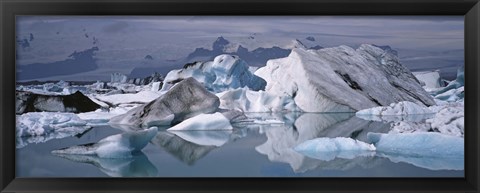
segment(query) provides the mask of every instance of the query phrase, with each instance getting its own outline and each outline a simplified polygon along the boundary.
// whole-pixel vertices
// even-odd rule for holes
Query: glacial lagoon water
[[[174,133],[162,129],[152,141],[139,153],[132,158],[118,159],[108,159],[89,156],[69,155],[59,156],[49,153],[53,150],[81,144],[93,143],[108,136],[124,132],[125,128],[117,128],[110,126],[97,126],[80,135],[59,139],[54,139],[41,143],[32,143],[16,150],[16,177],[460,177],[464,177],[463,160],[446,160],[416,157],[404,157],[397,155],[374,154],[348,158],[340,158],[318,159],[307,157],[293,150],[295,146],[307,140],[322,137],[349,137],[364,141],[368,132],[387,133],[390,127],[390,123],[363,120],[348,113],[321,114],[305,113],[303,114],[251,114],[247,115],[260,120],[255,123],[241,124],[236,124],[233,131],[186,131]],[[269,120],[282,120],[282,124]]]

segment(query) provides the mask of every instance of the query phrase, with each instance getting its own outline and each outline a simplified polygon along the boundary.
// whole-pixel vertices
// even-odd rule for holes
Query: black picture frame
[[[88,0],[0,0],[1,26],[0,43],[0,73],[0,107],[1,111],[0,122],[0,192],[167,192],[171,193],[182,192],[361,192],[479,192],[479,187],[479,112],[479,96],[480,84],[479,80],[480,32],[480,4],[478,0],[296,0],[206,0],[202,1],[188,0],[106,0],[102,1]],[[15,18],[19,15],[465,15],[465,65],[466,73],[465,138],[465,178],[15,178],[15,115],[14,111],[15,69]]]

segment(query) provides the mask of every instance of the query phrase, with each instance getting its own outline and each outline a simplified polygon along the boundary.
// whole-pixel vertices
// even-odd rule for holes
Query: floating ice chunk
[[[439,70],[435,70],[437,71],[427,71],[417,72],[413,72],[413,74],[417,79],[425,84],[423,87],[429,89],[435,88],[439,88],[443,86],[441,80]]]
[[[375,107],[367,109],[359,110],[361,111],[356,112],[356,115],[374,115],[383,116],[388,115],[386,116],[397,115],[413,115],[426,114],[430,114],[435,113],[431,111],[426,107],[418,105],[412,102],[406,101],[401,101],[403,102],[396,103],[392,103],[388,106]]]
[[[223,145],[229,141],[230,140],[230,136],[233,132],[231,130],[211,131],[204,131],[198,130],[190,131],[168,130],[168,131],[185,140],[193,143],[196,144],[204,146],[215,146],[219,147]]]
[[[160,90],[162,83],[163,82],[153,82],[152,84],[151,91],[156,92]]]
[[[318,138],[306,141],[298,145],[294,148],[297,152],[301,153],[309,157],[326,161],[334,160],[336,157],[348,159],[352,159],[359,156],[373,156],[374,154],[375,148],[372,144],[368,144],[351,138],[337,137],[335,138]]]
[[[399,122],[392,123],[390,133],[402,133],[425,132],[437,132],[448,135],[460,137],[464,137],[464,105],[460,103],[451,103],[444,106],[437,106],[430,108],[433,111],[439,111],[431,117],[422,122],[399,121]]]
[[[128,77],[126,75],[119,73],[113,73],[111,74],[111,78],[110,82],[113,83],[126,83],[128,81]]]
[[[142,91],[134,94],[124,94],[106,95],[102,95],[95,97],[100,101],[108,103],[115,106],[120,104],[124,104],[133,103],[142,104],[150,102],[161,96],[158,92],[146,91]]]
[[[457,69],[457,78],[453,81],[452,81],[444,88],[434,93],[435,98],[441,100],[453,102],[451,101],[460,101],[464,99],[464,93],[465,77],[464,66],[463,66]]]
[[[409,101],[419,104],[434,105],[433,99],[422,87],[410,71],[399,62],[398,58],[392,50],[384,50],[376,46],[364,44],[355,50],[347,46],[342,46],[317,50],[307,50],[299,48],[293,49],[288,57],[279,59],[269,60],[265,66],[257,70],[255,74],[267,81],[265,91],[271,94],[279,96],[291,96],[300,109],[306,112],[350,112],[403,101]]]
[[[435,100],[436,99],[444,101],[451,102],[459,101],[463,99],[464,99],[465,94],[464,91],[464,86],[462,86],[460,87],[455,89],[453,88],[435,96]]]
[[[78,91],[73,94],[69,95],[42,95],[29,92],[20,91],[16,91],[16,114],[20,114],[28,112],[71,112],[76,113],[93,111],[101,107],[100,106]]]
[[[428,119],[434,117],[434,114],[426,114],[406,115],[383,115],[383,116],[367,114],[356,114],[356,117],[360,118],[364,120],[372,121],[389,123],[392,122],[394,123],[403,121],[416,123],[421,122],[423,122]]]
[[[420,132],[416,133],[386,134],[370,133],[366,136],[370,142],[374,144],[378,152],[382,152],[388,154],[396,154],[406,156],[431,157],[440,157],[442,158],[447,157],[462,158],[464,155],[464,139],[459,137],[451,136],[433,132]]]
[[[264,80],[253,74],[249,71],[249,67],[247,63],[236,56],[224,54],[215,57],[213,61],[192,63],[185,65],[183,69],[173,70],[168,73],[164,81],[165,83],[162,88],[162,92],[169,89],[180,80],[182,80],[191,77],[202,83],[209,91],[216,92],[220,92],[236,88],[247,87],[253,90],[259,90],[264,89],[266,83]]]
[[[301,111],[295,104],[294,100],[288,96],[276,96],[268,93],[264,91],[252,91],[247,88],[238,88],[240,89],[230,90],[220,94],[220,108],[227,109],[232,109],[239,110],[243,112],[270,112]]]
[[[191,131],[200,130],[198,131],[207,130],[232,130],[233,128],[230,123],[230,119],[229,121],[222,113],[216,112],[218,113],[210,114],[201,114],[191,118],[187,119],[180,123],[168,129],[168,131],[172,131],[179,130],[183,131],[188,130],[186,131]]]
[[[145,130],[131,132],[127,132],[120,134],[113,135],[100,140],[96,143],[69,147],[64,149],[56,150],[52,151],[53,154],[63,154],[86,155],[92,155],[97,156],[103,158],[121,158],[132,157],[135,152],[138,152],[145,147],[152,138],[156,135],[158,131],[158,127],[152,127]]]
[[[460,137],[464,137],[464,105],[458,106],[448,106],[442,109],[436,114],[434,118],[425,121],[431,125],[432,130],[445,134]]]
[[[432,129],[431,128],[430,124],[423,122],[416,122],[402,121],[398,121],[400,122],[396,122],[392,123],[390,132],[388,133],[405,133],[424,132],[428,132]]]
[[[85,126],[88,123],[81,119],[76,115],[72,113],[65,113],[43,112],[32,112],[16,116],[16,136],[18,137],[39,136],[54,132],[68,132],[69,130],[84,131],[89,128]]]
[[[220,103],[218,97],[208,91],[197,81],[193,78],[189,78],[178,83],[166,93],[157,99],[146,104],[137,107],[124,114],[112,118],[109,123],[114,124],[119,124],[140,126],[147,127],[151,126],[170,125],[178,123],[193,116],[203,113],[212,113],[216,111]]]

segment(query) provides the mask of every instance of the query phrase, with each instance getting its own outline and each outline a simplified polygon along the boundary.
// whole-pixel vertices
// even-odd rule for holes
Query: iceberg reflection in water
[[[374,151],[363,154],[316,154],[313,158],[297,152],[294,148],[305,141],[320,138],[329,138],[342,137],[355,139],[368,144],[367,133],[387,133],[390,129],[390,123],[370,121],[359,118],[352,113],[286,113],[282,114],[262,113],[247,113],[248,121],[236,124],[232,124],[233,130],[208,131],[168,131],[166,127],[161,129],[144,149],[133,157],[122,159],[104,159],[92,156],[64,155],[60,157],[50,154],[50,151],[64,147],[97,142],[101,139],[112,135],[139,129],[131,127],[107,126],[95,127],[90,131],[79,137],[69,137],[61,139],[53,139],[44,143],[36,144],[29,144],[22,148],[17,149],[17,158],[21,167],[17,167],[17,175],[24,177],[39,176],[36,172],[39,168],[48,170],[49,176],[68,177],[88,176],[109,177],[220,177],[294,177],[412,177],[421,176],[464,177],[463,159],[423,158],[419,156],[408,156]],[[34,158],[38,160],[33,164],[27,160]]]
[[[158,172],[157,169],[143,153],[137,153],[139,154],[132,157],[124,158],[117,158],[113,159],[109,158],[100,158],[95,156],[83,155],[77,155],[57,154],[57,156],[76,162],[82,163],[86,163],[91,164],[99,168],[99,170],[111,177],[156,177]]]

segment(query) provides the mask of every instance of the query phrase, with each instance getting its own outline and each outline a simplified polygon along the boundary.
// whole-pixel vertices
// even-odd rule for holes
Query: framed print
[[[443,192],[478,192],[478,84],[479,8],[478,1],[351,1],[228,1],[76,1],[20,1],[1,1],[1,84],[1,188],[2,192],[291,192]]]

